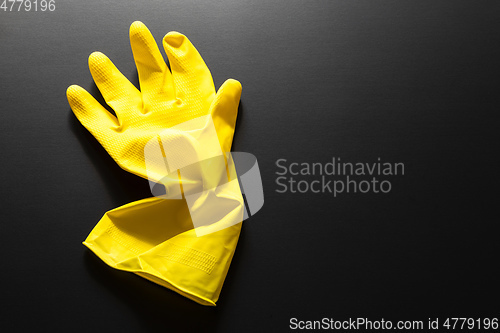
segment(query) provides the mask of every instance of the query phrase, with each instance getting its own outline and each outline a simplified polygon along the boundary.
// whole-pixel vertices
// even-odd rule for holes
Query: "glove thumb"
[[[219,139],[222,150],[224,153],[230,151],[234,134],[239,102],[241,97],[242,87],[239,81],[232,79],[227,79],[219,89],[211,105],[210,111]]]

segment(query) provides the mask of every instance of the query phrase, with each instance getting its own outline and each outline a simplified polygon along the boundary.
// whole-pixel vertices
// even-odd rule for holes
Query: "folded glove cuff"
[[[149,198],[122,206],[106,213],[83,243],[107,264],[114,268],[135,273],[151,281],[175,291],[201,304],[214,306],[218,298],[236,247],[241,227],[241,223],[201,237],[197,237],[195,231],[191,229],[169,237],[160,242],[141,232],[140,223],[146,223],[151,221],[136,221],[138,228],[130,229],[127,225],[127,218],[131,211],[138,209],[143,212],[147,210],[154,211],[158,205],[164,204],[166,200],[155,198]],[[147,230],[147,224],[143,229]]]

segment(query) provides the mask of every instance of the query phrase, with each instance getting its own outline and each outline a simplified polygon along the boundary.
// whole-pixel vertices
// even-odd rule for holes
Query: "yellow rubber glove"
[[[79,120],[97,139],[122,168],[144,178],[148,178],[144,154],[146,144],[164,130],[201,116],[211,115],[222,152],[230,152],[241,89],[241,85],[235,80],[227,80],[216,94],[210,73],[198,52],[186,37],[176,32],[171,32],[164,37],[163,43],[170,63],[171,73],[166,65],[151,34],[141,22],[134,22],[130,29],[130,40],[139,76],[141,91],[137,90],[102,53],[93,53],[89,58],[89,66],[93,77],[106,102],[113,108],[117,117],[112,115],[80,86],[70,86],[67,91],[68,101]],[[148,198],[119,207],[106,213],[83,243],[109,265],[115,268],[132,272],[177,292],[204,305],[214,305],[218,298],[237,243],[241,227],[241,223],[198,237],[195,231],[186,200],[168,200],[157,198]],[[234,196],[233,201],[242,204],[241,193],[237,193],[241,198]],[[223,196],[230,197],[234,193],[226,191]],[[237,216],[243,215],[242,210],[235,209]]]

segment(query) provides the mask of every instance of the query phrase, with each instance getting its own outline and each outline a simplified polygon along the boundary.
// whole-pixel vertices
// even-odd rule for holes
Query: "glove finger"
[[[113,108],[118,118],[129,113],[140,110],[142,107],[142,101],[140,93],[137,89],[116,67],[107,56],[99,52],[94,52],[89,57],[89,68],[96,84],[108,105]]]
[[[212,77],[210,72],[202,58],[196,49],[192,44],[187,37],[177,32],[170,32],[163,38],[163,44],[170,63],[176,97],[182,99],[188,99],[192,96],[198,100],[210,100],[215,93]]]
[[[211,111],[212,117],[218,136],[221,147],[224,153],[230,151],[232,143],[238,111],[238,107],[242,91],[242,87],[239,81],[232,79],[228,79],[223,84],[218,91],[211,106]]]
[[[72,85],[67,90],[67,98],[71,108],[75,115],[85,128],[87,128],[91,134],[101,142],[115,133],[112,129],[118,127],[118,120],[104,108],[93,96],[80,86]]]
[[[155,40],[148,28],[141,21],[134,21],[130,27],[130,41],[132,50],[138,73],[141,91],[146,100],[150,100],[155,95],[162,93],[173,95],[172,76],[162,56]]]

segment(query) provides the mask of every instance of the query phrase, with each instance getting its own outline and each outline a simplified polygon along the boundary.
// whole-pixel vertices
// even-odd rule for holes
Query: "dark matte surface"
[[[2,262],[1,325],[4,332],[33,328],[56,331],[89,328],[96,332],[181,331],[287,331],[290,319],[351,318],[425,320],[430,317],[491,317],[500,314],[498,229],[500,70],[500,2],[494,1],[226,1],[210,3],[202,1],[57,1],[54,13],[0,12],[1,201],[0,248]],[[241,80],[243,92],[234,150],[251,152],[258,157],[265,188],[265,207],[246,224],[217,308],[206,308],[131,274],[112,270],[80,244],[105,211],[149,195],[147,182],[122,171],[74,117],[66,101],[65,88],[76,82],[98,96],[87,67],[87,57],[93,50],[103,51],[134,84],[138,83],[128,39],[128,27],[135,20],[143,20],[158,41],[171,29],[185,33],[201,52],[218,88],[227,77]],[[406,176],[393,178],[393,191],[385,195],[276,194],[276,160],[327,162],[333,156],[352,161],[370,162],[377,158],[406,164]]]

